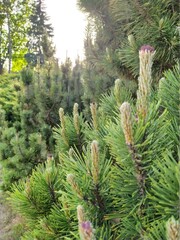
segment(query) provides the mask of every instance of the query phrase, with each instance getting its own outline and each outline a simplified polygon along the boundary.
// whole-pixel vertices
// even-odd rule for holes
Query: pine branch
[[[48,185],[49,191],[51,195],[52,199],[53,202],[56,203],[58,202],[58,200],[54,190],[53,186]]]
[[[133,145],[127,145],[130,153],[131,153],[131,155],[135,165],[136,176],[137,180],[140,190],[140,196],[143,198],[145,195],[145,175],[146,175],[143,169],[142,164],[142,160],[139,158],[135,148]]]
[[[103,214],[105,210],[105,204],[103,199],[101,195],[99,185],[97,184],[94,188],[94,190],[93,190],[96,200],[96,206],[98,206],[99,211],[102,215],[103,216]],[[101,225],[103,222],[103,217],[102,217],[99,219],[99,224]]]
[[[16,133],[17,146],[20,153],[23,158],[26,159],[26,157],[22,150],[20,145],[18,141],[19,139],[18,135]]]

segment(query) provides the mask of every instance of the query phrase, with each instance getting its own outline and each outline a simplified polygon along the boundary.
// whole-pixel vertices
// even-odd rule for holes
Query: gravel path
[[[14,240],[11,236],[11,230],[13,218],[12,212],[11,212],[9,207],[6,205],[5,200],[4,194],[1,191],[0,194],[0,240]]]
[[[6,201],[7,196],[4,192],[0,190],[0,240],[18,240],[21,238],[17,236],[19,235],[17,233],[16,236],[13,236],[15,232],[14,233],[13,226],[19,223],[21,219],[14,214],[13,214],[10,206],[8,206],[7,199]],[[1,165],[0,167],[0,176],[1,176]],[[0,183],[2,182],[1,178],[0,179]]]

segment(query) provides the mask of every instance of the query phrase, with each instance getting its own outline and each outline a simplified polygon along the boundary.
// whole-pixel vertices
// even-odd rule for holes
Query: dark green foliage
[[[179,124],[179,108],[180,102],[179,93],[178,88],[179,90],[179,81],[180,77],[179,70],[179,66],[174,66],[176,67],[172,70],[174,71],[166,71],[164,75],[165,78],[163,78],[160,80],[159,87],[159,98],[160,98],[162,102],[161,105],[165,108],[167,108],[169,112],[177,121]],[[171,88],[168,87],[171,86]],[[171,91],[172,88],[172,92]],[[173,94],[171,93],[173,92]],[[179,98],[179,102],[178,100]]]
[[[176,159],[174,159],[167,151],[162,154],[162,159],[156,161],[157,163],[155,167],[153,165],[153,170],[154,174],[150,179],[150,183],[152,187],[152,188],[149,195],[150,200],[149,207],[148,211],[150,216],[151,214],[153,219],[157,214],[157,219],[162,219],[167,221],[169,216],[171,215],[178,219],[179,215],[178,213],[179,209],[179,202],[178,198],[179,184],[178,177],[180,173],[180,170]],[[153,210],[156,209],[156,211]]]
[[[145,237],[145,239],[154,240],[162,239],[163,240],[167,240],[166,235],[166,223],[165,221],[161,221],[157,220],[159,221],[154,221],[153,224],[149,224],[148,229],[148,233]]]
[[[153,72],[154,76],[154,81],[159,81],[163,71],[170,68],[172,69],[177,63],[179,54],[179,19],[178,15],[179,6],[178,1],[151,1],[147,0],[143,1],[132,0],[126,1],[121,0],[99,1],[98,2],[91,0],[87,1],[79,0],[78,4],[81,9],[88,14],[90,20],[87,27],[87,36],[85,41],[86,67],[85,73],[91,68],[91,82],[94,81],[99,82],[100,89],[96,88],[102,93],[107,87],[102,85],[101,79],[104,78],[103,84],[107,82],[110,87],[114,83],[109,79],[108,81],[109,76],[114,78],[123,77],[127,80],[132,80],[137,79],[139,70],[138,53],[141,46],[145,44],[151,44],[156,50]],[[83,77],[88,85],[88,79],[87,74]],[[91,91],[91,85],[88,90]]]
[[[68,64],[67,62],[59,66],[57,61],[53,61],[45,63],[43,68],[38,65],[34,70],[29,67],[23,69],[21,73],[21,79],[19,79],[19,75],[15,75],[2,77],[1,89],[2,95],[0,102],[5,111],[5,119],[2,118],[2,129],[0,149],[2,164],[4,168],[3,175],[3,188],[9,190],[11,183],[30,174],[33,168],[39,163],[45,161],[48,153],[54,154],[55,146],[55,141],[52,135],[52,130],[59,122],[58,110],[60,106],[64,107],[67,111],[71,112],[75,100],[80,101],[82,87],[80,82],[81,72],[81,65],[78,59],[75,65],[72,69],[70,59]],[[79,140],[79,150],[82,144]]]
[[[12,197],[17,194],[19,194],[19,201],[21,198],[21,205],[17,204],[16,199],[14,199],[13,205],[20,209],[22,214],[26,216],[29,220],[30,218],[32,222],[50,212],[50,208],[52,204],[56,204],[57,202],[58,196],[55,192],[61,189],[61,185],[60,184],[61,181],[58,177],[57,179],[58,171],[55,167],[53,161],[49,160],[47,164],[46,165],[46,171],[44,165],[41,165],[34,170],[31,176],[26,182],[26,186],[25,187],[22,183],[18,185],[17,193],[16,191],[12,196]],[[22,189],[25,192],[21,193]],[[44,201],[43,199],[45,199],[45,203]],[[24,210],[27,209],[27,211]],[[48,191],[46,190],[49,189]]]
[[[19,74],[9,74],[11,75],[6,75],[0,76],[0,104],[3,110],[5,110],[5,119],[10,122],[9,123],[11,126],[14,121],[18,120],[18,100],[19,92],[21,89],[21,85],[19,79],[20,78]]]
[[[63,128],[55,128],[54,131],[55,139],[57,139],[57,146],[60,151],[65,152],[69,150],[71,146],[78,145],[78,136],[74,127],[73,121],[71,117],[67,116],[65,116],[65,129]],[[59,137],[60,136],[63,138],[59,139]]]
[[[62,195],[62,190],[64,189],[62,179],[62,171],[55,166],[53,159],[49,159],[45,165],[39,165],[33,172],[30,178],[28,178],[25,184],[21,182],[13,187],[14,191],[11,195],[12,202],[12,206],[22,214],[26,220],[27,227],[29,230],[21,239],[31,239],[37,237],[37,239],[57,239],[62,236],[72,236],[70,232],[76,227],[72,221],[72,217],[70,212],[62,209],[62,204],[58,202]],[[60,224],[56,224],[57,222],[57,218]]]
[[[27,86],[31,84],[33,80],[33,73],[31,69],[29,68],[25,68],[27,69],[23,69],[21,72],[21,79],[24,85]]]
[[[30,27],[28,31],[28,49],[30,53],[36,54],[40,57],[42,55],[49,58],[53,56],[54,50],[53,50],[49,56],[48,52],[50,52],[50,50],[52,43],[50,45],[50,40],[53,35],[53,29],[50,23],[48,23],[49,19],[45,10],[44,1],[42,0],[33,0],[32,5],[32,13],[30,17]],[[46,47],[48,40],[49,42],[49,49]]]
[[[3,183],[2,188],[5,190],[9,189],[12,183],[30,174],[33,168],[40,162],[44,161],[46,157],[46,147],[44,141],[42,141],[40,134],[36,133],[30,134],[27,139],[24,134],[16,132],[16,128],[5,128],[1,136],[1,140],[2,142],[0,146],[1,158],[0,156],[1,164],[3,167],[2,175],[2,179]]]

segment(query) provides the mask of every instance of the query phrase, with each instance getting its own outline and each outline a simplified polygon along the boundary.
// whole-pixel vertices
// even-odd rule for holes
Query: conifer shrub
[[[19,92],[21,89],[20,79],[20,75],[18,74],[10,74],[8,75],[1,75],[0,78],[0,104],[1,108],[5,111],[5,120],[8,121],[8,125],[11,126],[14,122],[19,120],[18,112],[19,110],[19,105],[18,100]]]
[[[80,79],[81,65],[78,59],[74,68],[72,68],[70,58],[66,63],[59,66],[57,61],[53,60],[47,62],[42,66],[39,64],[33,68],[29,66],[23,69],[20,74],[3,76],[0,85],[0,91],[1,95],[0,100],[0,105],[2,109],[2,117],[0,120],[1,127],[0,142],[0,163],[3,167],[2,176],[2,180],[1,186],[3,190],[10,190],[11,184],[27,176],[32,173],[32,169],[40,163],[45,162],[48,154],[54,154],[55,148],[55,142],[53,134],[53,127],[57,125],[59,121],[58,112],[59,106],[63,106],[65,110],[73,108],[72,101],[80,99],[82,89],[81,88]]]
[[[33,73],[32,69],[27,67],[27,68],[22,69],[21,73],[21,77],[22,81],[26,86],[31,84],[33,80]]]
[[[153,91],[152,86],[151,70],[155,51],[151,46],[144,46],[139,50],[140,64],[140,72],[138,81],[137,102],[133,101],[129,92],[122,88],[119,80],[116,81],[114,92],[102,96],[99,106],[95,103],[90,104],[91,121],[87,122],[79,112],[75,103],[72,117],[64,114],[62,107],[59,112],[60,118],[60,126],[55,129],[56,147],[59,159],[48,158],[46,165],[41,164],[34,170],[32,175],[27,180],[13,186],[10,196],[10,201],[14,209],[24,216],[28,230],[21,238],[25,240],[36,239],[46,240],[53,239],[79,239],[86,240],[100,239],[105,240],[114,239],[147,239],[158,240],[179,239],[180,225],[179,215],[180,207],[179,203],[180,199],[179,191],[180,187],[179,178],[180,174],[179,155],[179,136],[178,132],[179,124],[179,96],[178,92],[179,80],[179,67],[177,66],[172,70],[166,71],[162,80],[160,80],[159,88]]]

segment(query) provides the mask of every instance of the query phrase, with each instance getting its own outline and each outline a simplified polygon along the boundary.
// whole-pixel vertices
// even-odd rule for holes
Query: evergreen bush
[[[155,50],[151,47],[146,45],[139,50],[140,64],[140,71],[138,83],[137,102],[133,101],[129,93],[122,87],[118,79],[114,92],[103,96],[101,104],[92,103],[90,107],[91,115],[91,121],[87,122],[78,111],[78,104],[74,105],[73,117],[65,115],[62,107],[59,112],[61,125],[55,129],[56,149],[60,159],[55,160],[50,156],[45,164],[40,164],[28,179],[13,186],[10,201],[16,211],[23,215],[29,230],[21,238],[25,240],[36,239],[44,240],[55,239],[79,239],[86,240],[100,239],[105,240],[114,239],[128,239],[179,240],[180,225],[179,218],[180,185],[179,178],[180,174],[179,155],[179,136],[178,132],[179,124],[179,66],[175,66],[173,70],[165,71],[164,79],[160,80],[159,88],[153,92],[151,72]]]
[[[70,112],[73,107],[73,101],[76,100],[80,101],[82,91],[82,87],[80,82],[81,72],[81,64],[78,58],[73,69],[69,58],[60,67],[56,59],[49,59],[42,67],[39,63],[35,68],[29,66],[23,69],[20,74],[13,74],[1,77],[2,81],[0,85],[1,89],[0,105],[3,111],[1,120],[0,151],[0,162],[3,167],[2,178],[3,178],[2,187],[5,190],[9,190],[14,182],[31,174],[33,168],[46,160],[47,154],[54,154],[55,148],[55,141],[52,134],[54,126],[58,125],[59,120],[57,112],[60,106],[64,107],[65,110]],[[78,105],[82,108],[82,104]]]

